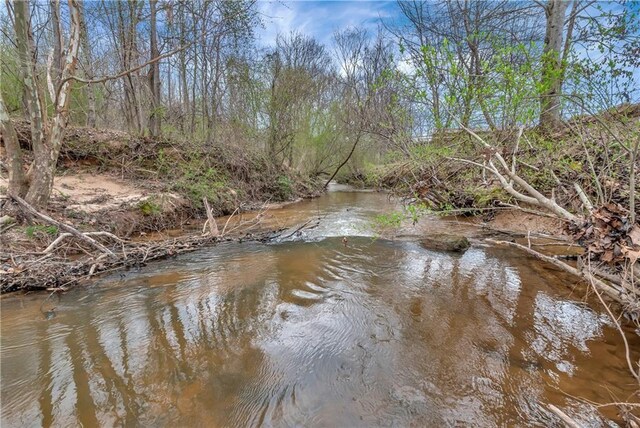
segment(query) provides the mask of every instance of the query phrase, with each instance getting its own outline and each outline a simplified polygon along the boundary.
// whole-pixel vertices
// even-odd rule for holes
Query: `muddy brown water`
[[[374,239],[368,226],[373,216],[396,208],[383,193],[332,192],[317,199],[294,204],[271,214],[272,224],[293,223],[319,215],[321,225],[294,240],[266,245],[252,243],[226,244],[102,279],[94,284],[45,301],[46,294],[12,295],[1,299],[1,422],[3,427],[44,426],[298,426],[321,427],[392,426],[546,426],[558,424],[545,408],[551,402],[587,426],[615,426],[616,412],[609,410],[604,419],[572,396],[603,403],[627,399],[636,389],[625,365],[623,343],[604,313],[589,306],[566,286],[573,280],[515,252],[475,245],[464,254],[428,251],[414,242]],[[436,230],[470,233],[469,226],[430,218],[417,225],[421,234]],[[638,338],[629,333],[630,344],[638,350]]]

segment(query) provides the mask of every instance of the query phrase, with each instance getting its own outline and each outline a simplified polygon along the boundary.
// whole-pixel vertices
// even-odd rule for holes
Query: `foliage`
[[[50,236],[54,236],[58,234],[58,229],[56,226],[34,225],[30,225],[25,228],[25,235],[30,238],[34,238],[42,234]]]
[[[371,221],[372,227],[376,230],[382,231],[391,229],[396,228],[400,226],[402,222],[404,217],[402,213],[397,211],[392,213],[381,214],[374,217]]]
[[[281,200],[286,200],[290,198],[294,193],[293,184],[291,180],[288,176],[284,175],[280,175],[277,180],[277,186],[278,190],[275,196]]]
[[[148,200],[143,201],[138,204],[138,208],[144,216],[154,216],[159,215],[162,211],[160,206],[156,202],[151,199],[146,199]]]
[[[183,175],[177,180],[173,186],[174,189],[187,197],[191,201],[194,206],[201,208],[203,203],[201,199],[206,198],[211,202],[222,206],[227,202],[225,194],[225,178],[218,173],[215,168],[207,168],[203,170],[190,168],[188,163],[183,171]]]

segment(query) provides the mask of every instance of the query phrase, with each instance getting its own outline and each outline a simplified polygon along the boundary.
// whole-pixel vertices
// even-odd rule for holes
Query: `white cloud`
[[[297,31],[314,37],[323,44],[330,45],[334,31],[348,27],[363,26],[374,33],[380,19],[390,18],[397,13],[395,2],[385,1],[283,1],[265,0],[258,3],[258,9],[262,16],[265,28],[257,32],[259,42],[264,46],[275,44],[277,34],[287,34],[292,31]]]

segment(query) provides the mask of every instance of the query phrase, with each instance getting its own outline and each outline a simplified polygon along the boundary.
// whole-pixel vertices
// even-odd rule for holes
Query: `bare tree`
[[[16,39],[21,66],[22,77],[25,85],[25,96],[31,124],[32,143],[34,156],[34,162],[29,172],[29,186],[26,195],[26,200],[33,205],[42,206],[48,201],[52,188],[55,168],[62,143],[69,114],[68,106],[71,87],[71,82],[66,79],[74,74],[77,66],[81,27],[77,0],[69,0],[68,4],[70,19],[69,42],[66,48],[60,78],[56,83],[58,87],[54,101],[54,109],[51,124],[48,123],[43,99],[38,88],[38,79],[33,52],[33,36],[29,12],[29,1],[17,1],[13,2],[15,13],[15,29]],[[18,191],[22,186],[10,186]],[[15,153],[10,152],[8,157],[16,157]]]

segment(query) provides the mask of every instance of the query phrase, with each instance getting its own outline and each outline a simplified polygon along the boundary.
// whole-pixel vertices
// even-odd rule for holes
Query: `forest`
[[[281,217],[271,212],[331,195],[332,186],[348,185],[350,189],[376,189],[399,206],[367,220],[376,237],[395,242],[408,234],[407,228],[443,218],[482,226],[482,232],[465,233],[472,243],[511,250],[562,274],[611,319],[622,350],[619,359],[637,388],[640,378],[638,338],[633,329],[640,325],[640,205],[637,201],[640,165],[640,2],[625,0],[400,0],[396,2],[307,2],[330,15],[319,18],[324,32],[310,31],[309,23],[273,32],[281,13],[298,13],[302,3],[247,0],[6,0],[0,8],[0,277],[1,293],[30,290],[48,291],[46,304],[75,285],[92,283],[100,273],[141,268],[153,260],[168,259],[227,241],[281,242],[323,229],[323,215]],[[617,421],[638,427],[637,398],[617,397]],[[330,14],[346,7],[377,10],[358,24],[343,25]],[[422,230],[420,237],[430,249],[450,250],[449,238]],[[342,240],[336,247],[347,249],[360,234],[336,224]],[[553,404],[550,413],[568,426],[583,426]]]
[[[346,173],[356,177],[372,173],[368,168],[393,158],[410,159],[439,152],[425,142],[435,134],[467,128],[516,133],[521,128],[557,129],[564,119],[606,111],[638,100],[638,7],[634,2],[600,3],[591,1],[559,2],[398,2],[401,16],[390,22],[381,20],[376,31],[353,27],[335,30],[330,47],[299,31],[278,35],[273,46],[263,46],[256,38],[256,29],[269,24],[254,2],[171,2],[25,2],[7,3],[2,18],[2,86],[4,138],[12,186],[37,206],[46,203],[67,126],[125,130],[132,135],[194,144],[198,152],[241,148],[264,158],[269,164],[313,177],[332,174],[344,160],[348,160]],[[14,148],[10,118],[29,121],[36,167],[26,179],[21,172],[20,150]],[[633,144],[625,141],[621,150],[632,152]]]

